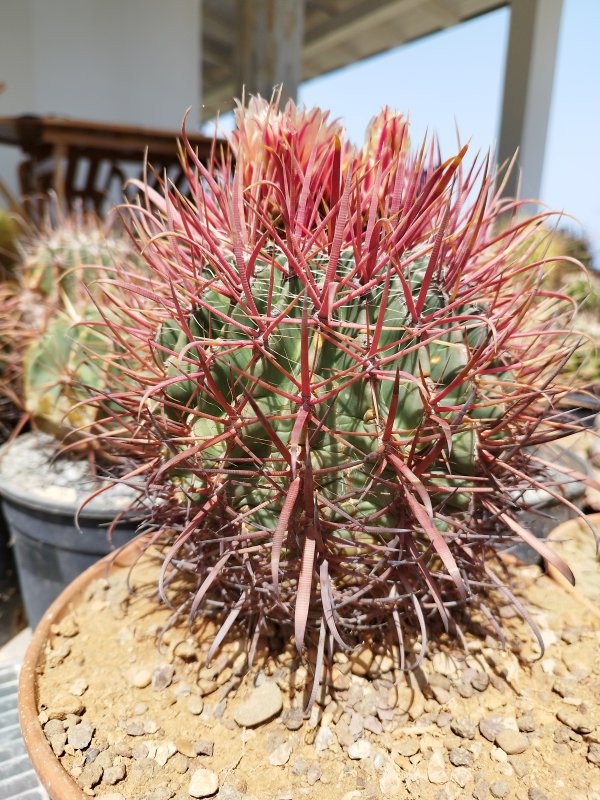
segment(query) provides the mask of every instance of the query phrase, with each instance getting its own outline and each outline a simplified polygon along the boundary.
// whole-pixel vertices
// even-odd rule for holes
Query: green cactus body
[[[95,360],[106,355],[109,345],[106,339],[95,329],[82,324],[75,325],[67,315],[61,314],[52,319],[40,339],[27,350],[24,362],[24,386],[26,401],[26,411],[31,414],[41,428],[56,435],[66,428],[76,429],[87,425],[94,420],[95,413],[90,407],[82,406],[73,410],[74,405],[86,397],[83,387],[93,391],[101,389],[106,381]],[[82,322],[90,322],[97,319],[94,307],[89,307]]]
[[[424,424],[424,381],[433,393],[453,386],[444,398],[442,416],[451,424],[459,409],[464,413],[451,435],[451,448],[445,447],[432,464],[431,493],[440,508],[467,509],[471,495],[459,489],[477,467],[478,434],[470,419],[495,419],[500,412],[494,398],[494,376],[474,381],[468,372],[472,342],[482,343],[481,326],[457,332],[450,323],[444,324],[444,295],[434,286],[424,312],[438,315],[440,336],[424,344],[411,327],[402,282],[392,275],[377,352],[391,362],[374,374],[357,369],[351,350],[364,351],[379,319],[383,287],[344,303],[323,324],[315,324],[313,311],[309,328],[313,420],[298,443],[302,451],[308,441],[316,489],[329,506],[325,514],[333,549],[341,556],[351,556],[355,547],[369,547],[393,539],[402,519],[393,487],[396,477],[390,466],[376,476],[367,460],[383,448],[382,434],[393,402],[395,370],[401,375],[393,427],[400,440],[412,441],[418,428]],[[261,475],[260,464],[283,472],[286,465],[257,411],[265,418],[282,448],[290,448],[301,378],[301,321],[304,295],[294,295],[286,259],[280,255],[270,263],[258,261],[250,285],[257,311],[265,321],[289,311],[270,332],[261,352],[255,346],[257,323],[241,304],[233,303],[209,274],[207,288],[200,293],[203,303],[190,313],[186,324],[192,339],[174,317],[162,324],[155,343],[169,380],[167,412],[173,420],[195,415],[192,434],[199,445],[206,443],[191,464],[178,464],[174,472],[193,494],[203,486],[202,470],[254,470],[254,474],[235,483],[228,502],[237,513],[245,514],[245,525],[270,536],[282,511],[283,482],[273,475],[271,489]],[[228,414],[215,395],[215,387],[226,403],[233,403],[245,392],[252,396],[255,407],[248,402],[236,425],[236,439],[227,442]],[[426,265],[417,260],[411,274],[411,291],[416,302]],[[342,254],[339,279],[351,275],[355,264],[351,253]],[[214,388],[199,365],[200,350],[208,367]],[[365,528],[379,528],[379,534],[366,533]],[[248,511],[249,493],[254,511]],[[328,394],[332,400],[318,401]],[[419,445],[426,454],[428,444]]]

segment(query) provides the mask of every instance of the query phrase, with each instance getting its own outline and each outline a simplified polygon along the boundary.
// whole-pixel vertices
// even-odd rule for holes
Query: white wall
[[[189,124],[193,130],[197,125],[201,100],[201,0],[0,0],[0,81],[7,87],[0,97],[0,116],[31,113],[168,128],[179,128],[185,109],[192,106]],[[0,179],[15,188],[14,166],[18,158],[16,149],[0,145]]]

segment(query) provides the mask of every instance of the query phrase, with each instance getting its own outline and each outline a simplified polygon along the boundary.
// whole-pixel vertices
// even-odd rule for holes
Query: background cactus
[[[78,210],[68,215],[60,214],[55,220],[48,216],[44,224],[19,241],[19,264],[12,279],[3,284],[0,294],[0,347],[2,354],[4,380],[0,391],[6,402],[10,399],[34,426],[59,437],[92,423],[95,416],[90,407],[72,408],[91,390],[99,390],[104,380],[95,363],[109,345],[99,334],[86,327],[86,322],[100,317],[92,298],[96,281],[110,271],[114,262],[132,257],[132,251],[128,237],[117,231],[114,221],[103,223],[93,215]]]
[[[158,499],[149,523],[168,547],[160,586],[165,597],[173,572],[184,572],[195,584],[181,606],[192,613],[228,612],[211,654],[236,619],[245,619],[259,634],[269,620],[293,624],[297,648],[315,644],[318,663],[327,650],[394,633],[402,667],[415,630],[425,644],[428,619],[437,613],[446,627],[460,632],[461,608],[469,606],[491,620],[485,588],[501,585],[488,560],[521,537],[571,579],[569,568],[517,521],[525,489],[542,486],[553,493],[547,465],[534,445],[555,441],[570,430],[554,403],[569,389],[556,379],[574,346],[571,330],[573,307],[561,293],[542,288],[543,259],[533,258],[537,233],[549,215],[521,219],[519,202],[503,199],[486,162],[465,163],[466,148],[442,163],[435,140],[410,151],[406,120],[386,109],[371,125],[362,151],[344,144],[340,126],[330,131],[321,112],[268,106],[257,100],[238,112],[238,130],[232,138],[235,171],[228,160],[203,167],[189,148],[184,158],[191,200],[164,185],[162,194],[142,185],[143,198],[131,211],[131,226],[149,270],[137,283],[124,275],[105,284],[103,332],[118,343],[125,334],[136,342],[122,371],[115,350],[106,358],[107,391],[97,398],[146,449],[146,489]],[[307,129],[318,146],[304,148]],[[499,233],[498,219],[510,221]]]

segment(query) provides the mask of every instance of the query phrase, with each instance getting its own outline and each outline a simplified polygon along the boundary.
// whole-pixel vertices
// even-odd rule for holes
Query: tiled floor
[[[6,663],[21,663],[26,649],[31,639],[32,633],[30,628],[26,628],[0,648],[0,670]],[[4,799],[0,794],[0,800]]]
[[[29,761],[21,735],[18,718],[17,701],[17,691],[19,667],[17,662],[8,663],[7,654],[13,652],[22,653],[27,636],[19,635],[16,639],[4,646],[0,652],[0,709],[0,800],[48,800],[47,794],[41,787]]]

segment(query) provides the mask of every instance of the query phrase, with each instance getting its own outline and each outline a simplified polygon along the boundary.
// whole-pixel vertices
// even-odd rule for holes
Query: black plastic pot
[[[0,508],[0,647],[16,635],[25,626],[25,620],[22,601],[18,584],[13,549],[8,526]]]
[[[528,509],[521,512],[518,516],[519,523],[540,539],[545,539],[559,525],[575,517],[577,513],[543,490],[530,490],[525,493]],[[570,478],[556,470],[550,470],[550,476],[555,484],[552,488],[581,510],[586,506],[586,485],[581,481]],[[590,474],[588,465],[579,455],[562,448],[543,448],[538,449],[538,454],[553,463],[583,474]],[[542,559],[535,550],[525,543],[517,543],[508,550],[523,563],[541,563]]]
[[[75,522],[76,513],[91,492],[103,485],[91,472],[87,461],[56,457],[57,443],[53,438],[38,432],[29,432],[0,449],[0,495],[16,563],[17,574],[28,622],[33,628],[52,602],[69,583],[101,557],[130,540],[135,534],[137,523],[131,514],[119,522],[110,540],[108,531],[114,519],[136,500],[136,492],[128,486],[115,485],[85,506],[79,516],[79,529]]]
[[[108,530],[112,521],[118,512],[114,511],[82,513],[79,518],[79,530],[75,524],[76,509],[37,502],[25,497],[12,494],[3,487],[2,492],[3,509],[14,545],[14,552],[19,582],[29,625],[34,628],[49,606],[69,583],[100,558],[133,538],[138,524],[130,519],[120,523],[109,541]]]

